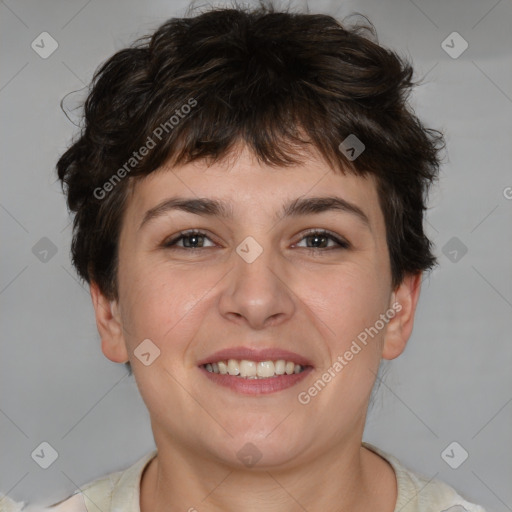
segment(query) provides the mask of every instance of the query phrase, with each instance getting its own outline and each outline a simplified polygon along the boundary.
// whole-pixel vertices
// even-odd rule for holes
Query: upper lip
[[[277,348],[263,348],[257,349],[240,346],[220,350],[209,355],[198,362],[198,366],[210,363],[214,363],[220,361],[225,361],[230,359],[255,361],[255,362],[280,360],[291,361],[302,366],[313,366],[310,360],[294,352]]]

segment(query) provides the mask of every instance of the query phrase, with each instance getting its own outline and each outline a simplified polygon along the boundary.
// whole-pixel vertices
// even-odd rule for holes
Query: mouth
[[[256,350],[241,347],[218,352],[199,362],[198,366],[202,373],[212,382],[230,389],[235,392],[252,395],[267,394],[283,390],[295,385],[306,377],[313,369],[312,364],[302,356],[291,352],[272,349]]]
[[[224,375],[228,375],[248,379],[257,379],[274,378],[283,375],[289,375],[302,373],[306,367],[283,359],[264,361],[260,361],[228,359],[201,365],[207,372]]]

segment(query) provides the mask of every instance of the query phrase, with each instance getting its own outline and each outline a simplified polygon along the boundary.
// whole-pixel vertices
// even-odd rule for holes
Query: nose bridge
[[[248,236],[238,245],[233,253],[233,269],[228,276],[229,284],[223,292],[219,305],[221,314],[231,319],[244,320],[254,329],[260,329],[271,323],[272,325],[293,315],[294,305],[293,297],[289,289],[284,283],[284,278],[278,256],[274,254],[269,241],[264,248],[254,237]]]

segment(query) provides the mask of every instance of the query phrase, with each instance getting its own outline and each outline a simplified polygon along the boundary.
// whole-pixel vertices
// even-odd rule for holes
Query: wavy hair
[[[135,182],[166,163],[179,164],[199,159],[216,162],[224,158],[237,143],[244,142],[265,165],[288,166],[300,163],[300,148],[313,145],[333,169],[360,175],[374,174],[385,222],[393,285],[398,287],[405,274],[424,271],[437,264],[422,225],[428,189],[439,173],[439,150],[445,145],[442,133],[424,126],[407,103],[413,85],[413,66],[404,58],[380,45],[370,21],[347,26],[329,15],[278,11],[270,2],[256,7],[213,8],[194,16],[169,19],[153,32],[114,54],[96,70],[84,106],[82,131],[56,163],[69,210],[73,212],[72,262],[82,280],[96,282],[108,299],[118,299],[117,275],[119,235],[128,194]],[[198,104],[167,131],[144,156],[139,151],[174,116],[178,116],[193,99]],[[366,146],[355,161],[340,149],[340,143],[353,134]],[[113,183],[114,174],[122,178]]]

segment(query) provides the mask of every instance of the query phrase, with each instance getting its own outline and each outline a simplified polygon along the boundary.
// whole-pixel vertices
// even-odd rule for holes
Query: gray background
[[[440,182],[431,197],[427,226],[441,264],[424,282],[414,332],[405,353],[389,365],[368,420],[364,439],[394,455],[413,470],[446,481],[471,500],[498,512],[512,510],[512,326],[511,231],[512,185],[512,2],[508,0],[453,0],[447,1],[373,0],[345,2],[309,1],[310,10],[342,17],[355,10],[367,15],[377,28],[380,42],[414,59],[417,76],[425,75],[424,83],[413,93],[412,104],[428,125],[445,130],[448,146]],[[19,501],[54,502],[73,492],[77,487],[105,473],[125,468],[154,447],[147,411],[123,365],[111,363],[101,353],[88,287],[80,284],[68,259],[72,226],[53,166],[77,130],[61,111],[58,103],[66,94],[87,85],[96,67],[112,54],[172,16],[182,16],[189,2],[100,0],[46,1],[5,0],[1,2],[0,148],[2,176],[0,199],[1,235],[0,303],[2,328],[0,370],[0,491]],[[30,454],[44,440],[58,451],[58,459],[45,471],[35,463]],[[440,454],[454,440],[470,454],[458,469],[450,468]],[[30,46],[43,30],[49,32],[60,46],[44,60]],[[440,45],[455,30],[469,43],[468,49],[457,58],[450,57]],[[36,245],[44,236],[51,240],[57,252],[44,257]],[[447,41],[458,51],[461,40]],[[70,95],[68,107],[76,100]]]

